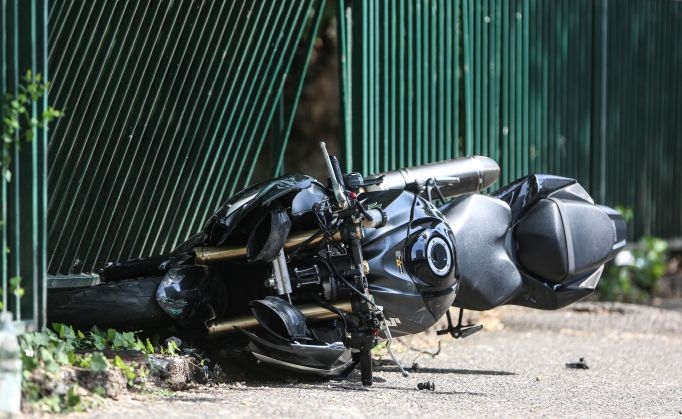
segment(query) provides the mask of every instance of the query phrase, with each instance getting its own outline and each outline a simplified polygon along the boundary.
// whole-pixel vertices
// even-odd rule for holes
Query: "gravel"
[[[454,340],[449,337],[435,337],[434,331],[401,341],[396,346],[398,357],[406,368],[416,363],[416,370],[406,379],[384,358],[377,360],[373,387],[363,387],[356,372],[343,381],[309,382],[293,379],[268,382],[254,379],[213,386],[196,386],[189,390],[172,393],[130,394],[99,409],[73,417],[162,417],[167,418],[208,417],[361,418],[378,416],[403,417],[429,416],[434,417],[682,417],[682,312],[624,304],[582,303],[560,311],[546,312],[515,307],[504,307],[478,316],[487,329],[466,339]],[[570,369],[565,364],[578,362],[582,357],[590,369]],[[428,381],[435,383],[435,390],[418,390],[416,385]]]

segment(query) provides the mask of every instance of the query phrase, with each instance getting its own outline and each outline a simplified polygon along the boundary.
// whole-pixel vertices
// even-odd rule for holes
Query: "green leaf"
[[[10,277],[9,283],[10,281],[10,289],[12,290],[12,294],[20,298],[24,296],[25,292],[25,290],[20,286],[21,282],[21,278],[20,276],[16,276],[11,278]]]
[[[136,338],[134,332],[123,332],[125,333],[121,333],[121,339],[123,347],[127,349],[134,349]]]
[[[73,408],[79,406],[81,402],[81,398],[80,397],[76,392],[74,387],[69,387],[65,398],[65,403],[68,408]]]
[[[62,410],[61,405],[61,401],[59,395],[53,393],[53,395],[46,397],[41,400],[45,407],[48,412],[57,413],[61,413]]]
[[[104,350],[106,347],[106,338],[103,337],[98,335],[93,335],[92,338],[92,343],[95,348],[99,350]]]
[[[55,361],[59,365],[70,365],[72,360],[72,356],[69,355],[73,353],[74,352],[66,350],[62,347],[63,348],[59,348],[54,352],[53,356]]]
[[[172,340],[168,340],[167,345],[167,353],[170,355],[174,355],[178,353],[180,349],[174,340],[170,339]]]
[[[62,324],[61,327],[58,332],[59,332],[59,337],[69,340],[71,340],[75,339],[76,335],[72,327],[71,326],[67,326]]]
[[[113,344],[114,341],[118,333],[115,329],[114,329],[111,328],[107,330],[107,340],[108,342]]]
[[[116,355],[114,359],[114,365],[118,368],[123,371],[127,378],[129,382],[133,380],[137,377],[137,375],[131,367],[126,363],[117,355]]]
[[[39,357],[42,361],[45,369],[50,372],[55,372],[59,369],[59,365],[55,359],[51,351],[44,347],[41,347],[38,352]]]
[[[151,343],[149,339],[150,338],[146,338],[146,345],[147,353],[150,354],[154,354],[154,347]]]
[[[11,278],[10,279],[9,281],[11,289],[12,288],[17,288],[20,286],[21,282],[21,277],[19,276],[15,276]]]
[[[118,349],[126,347],[125,346],[124,341],[122,335],[119,333],[115,333],[114,335],[111,343],[114,349]]]
[[[35,346],[46,346],[48,345],[50,341],[50,337],[48,334],[44,333],[34,333],[32,334],[31,335]]]
[[[108,362],[106,358],[101,352],[93,352],[92,355],[90,365],[90,369],[94,371],[101,371],[105,370],[108,366]]]

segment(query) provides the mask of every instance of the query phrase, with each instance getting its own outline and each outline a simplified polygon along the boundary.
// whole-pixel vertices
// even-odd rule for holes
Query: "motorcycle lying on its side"
[[[487,195],[479,193],[497,180],[500,168],[491,158],[474,156],[362,177],[359,173],[342,174],[337,158],[330,156],[321,142],[329,177],[326,185],[305,175],[290,175],[251,186],[228,200],[206,223],[203,230],[166,255],[109,264],[101,270],[101,284],[86,288],[52,289],[48,294],[48,320],[85,328],[95,326],[131,330],[171,327],[203,339],[237,333],[249,339],[245,349],[262,364],[306,374],[337,377],[348,373],[359,364],[363,384],[372,385],[371,349],[385,339],[387,351],[404,374],[391,349],[392,338],[426,331],[446,314],[448,327],[438,333],[462,338],[480,330],[480,326],[461,324],[463,309],[484,310],[507,304],[555,310],[588,296],[596,287],[604,265],[625,245],[626,229],[624,221],[616,210],[595,204],[586,191],[573,179],[547,175],[530,175]],[[454,325],[448,308],[460,308],[459,321]]]

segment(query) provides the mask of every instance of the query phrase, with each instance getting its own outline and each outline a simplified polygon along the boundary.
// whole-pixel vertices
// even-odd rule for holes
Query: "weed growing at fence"
[[[70,411],[82,411],[99,404],[106,391],[100,385],[88,390],[80,385],[78,372],[85,370],[93,372],[120,371],[127,381],[128,386],[134,386],[137,378],[147,376],[146,367],[125,361],[117,354],[112,357],[105,356],[106,352],[136,351],[144,355],[150,355],[157,351],[148,338],[142,341],[134,332],[119,332],[113,329],[102,330],[95,327],[89,332],[85,333],[61,324],[54,324],[53,330],[47,329],[43,331],[24,334],[20,336],[20,342],[23,371],[22,393],[24,401],[37,410],[54,413]]]

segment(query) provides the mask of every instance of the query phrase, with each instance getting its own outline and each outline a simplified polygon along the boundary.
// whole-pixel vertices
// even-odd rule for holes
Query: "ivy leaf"
[[[69,408],[73,408],[80,405],[81,401],[80,397],[76,392],[74,387],[69,387],[67,391],[66,398],[65,397],[66,406]]]
[[[36,334],[32,334],[22,335],[23,336],[31,336],[33,342],[35,346],[46,346],[49,344],[50,340],[49,336],[47,334],[41,333],[34,333]]]
[[[40,358],[42,359],[44,368],[50,372],[55,372],[59,369],[59,365],[54,358],[51,351],[44,347],[41,347],[38,352]]]
[[[150,338],[146,338],[146,346],[147,352],[148,354],[152,354],[155,352],[154,347],[151,343],[149,339]]]
[[[101,371],[105,370],[108,366],[108,361],[101,352],[94,352],[91,359],[89,368],[93,371]]]
[[[13,294],[18,297],[22,297],[23,296],[25,292],[23,288],[21,286],[21,278],[20,276],[17,276],[10,278],[9,283]]]
[[[100,351],[105,349],[106,347],[106,338],[100,335],[96,334],[92,334],[91,337],[92,343],[95,348]]]
[[[120,357],[121,356],[116,355],[114,359],[114,365],[118,368],[123,371],[127,378],[129,382],[133,380],[137,377],[137,375],[130,366],[131,365],[126,364]]]
[[[106,334],[107,340],[107,341],[113,345],[116,337],[116,335],[119,333],[114,329],[111,328],[107,330],[107,336]]]
[[[58,365],[70,365],[72,360],[70,354],[74,353],[71,351],[64,350],[63,346],[62,348],[57,348],[59,349],[54,352],[54,359]]]

